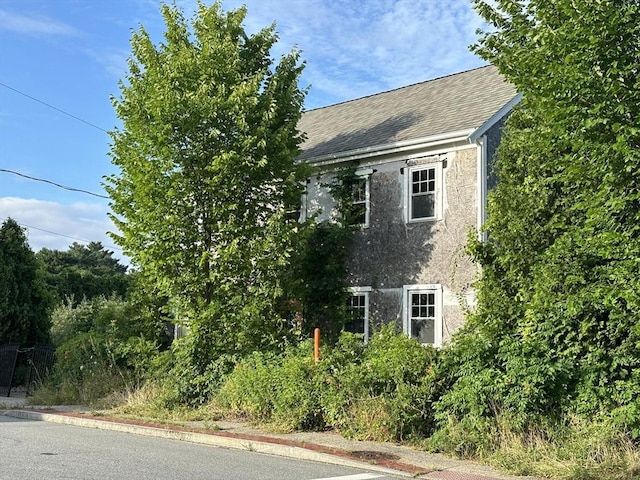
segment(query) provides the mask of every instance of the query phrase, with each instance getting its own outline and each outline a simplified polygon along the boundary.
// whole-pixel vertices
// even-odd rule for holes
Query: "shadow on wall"
[[[398,172],[373,173],[370,183],[371,218],[369,227],[357,232],[350,256],[349,273],[349,284],[354,285],[368,285],[375,289],[400,288],[405,284],[416,283],[417,279],[431,259],[433,248],[433,222],[423,222],[412,224],[406,224],[403,217],[403,198],[402,175]]]

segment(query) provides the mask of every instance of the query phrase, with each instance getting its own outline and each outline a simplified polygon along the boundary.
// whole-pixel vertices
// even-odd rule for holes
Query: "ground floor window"
[[[412,337],[417,339],[420,343],[441,346],[442,342],[442,289],[441,285],[409,285],[403,287],[403,314],[404,332]]]
[[[370,287],[355,287],[350,289],[350,294],[347,300],[347,314],[348,318],[344,327],[344,331],[362,335],[365,341],[369,338],[369,297]]]

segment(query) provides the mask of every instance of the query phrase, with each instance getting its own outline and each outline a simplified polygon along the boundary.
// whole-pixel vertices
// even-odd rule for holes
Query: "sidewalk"
[[[437,454],[431,454],[406,447],[387,443],[358,441],[345,439],[335,432],[302,432],[283,434],[265,432],[241,422],[220,421],[212,422],[186,422],[176,425],[169,425],[112,418],[79,406],[49,407],[25,407],[25,398],[3,397],[0,401],[0,414],[14,417],[120,431],[143,435],[177,439],[227,448],[241,449],[300,459],[371,469],[394,475],[435,480],[530,480],[534,477],[515,477],[499,473],[490,467],[473,462],[453,459]]]

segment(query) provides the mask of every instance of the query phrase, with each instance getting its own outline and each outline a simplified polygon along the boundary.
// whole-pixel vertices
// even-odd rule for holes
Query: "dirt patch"
[[[351,451],[350,454],[356,458],[369,462],[372,461],[378,462],[379,461],[396,461],[400,459],[398,455],[377,451]]]

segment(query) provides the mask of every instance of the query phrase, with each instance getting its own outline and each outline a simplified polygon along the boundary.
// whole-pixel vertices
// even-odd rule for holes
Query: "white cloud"
[[[73,27],[57,20],[51,18],[40,16],[37,17],[18,14],[0,10],[0,29],[9,30],[24,34],[38,34],[51,35],[74,36],[79,35],[79,31]]]
[[[120,79],[124,78],[129,69],[127,61],[130,55],[131,55],[130,50],[122,49],[106,49],[103,51],[95,51],[88,48],[83,50],[106,70],[105,71],[114,77]]]
[[[27,228],[27,236],[29,244],[33,251],[38,251],[43,247],[59,250],[66,250],[73,242],[84,243],[91,241],[100,241],[108,250],[113,250],[115,257],[122,258],[122,253],[107,234],[106,231],[116,231],[115,227],[107,216],[107,207],[100,203],[79,202],[66,205],[55,202],[15,197],[0,197],[0,223],[9,217]]]
[[[287,53],[295,46],[302,50],[302,59],[308,63],[300,86],[313,86],[307,101],[307,109],[356,98],[473,68],[485,63],[468,51],[468,46],[476,41],[476,30],[482,26],[482,21],[472,8],[472,3],[468,0],[350,0],[223,0],[222,9],[227,11],[247,5],[248,14],[244,22],[247,31],[252,34],[274,22],[281,39],[271,52],[276,59]],[[143,22],[144,27],[159,27],[162,23],[155,0],[139,0],[148,13],[154,9],[154,20],[150,26]],[[191,19],[198,3],[194,0],[179,0],[178,5],[183,10],[187,19]],[[160,41],[161,37],[152,35],[154,41]]]
[[[303,79],[312,85],[313,98],[311,108],[363,96],[480,66],[485,63],[469,52],[468,48],[476,39],[475,31],[483,25],[481,19],[473,10],[468,0],[452,0],[445,2],[433,0],[309,0],[302,2],[292,0],[226,0],[222,6],[227,10],[246,4],[248,8],[248,16],[245,22],[248,31],[253,32],[276,20],[280,41],[273,53],[277,58],[296,44],[302,51],[302,58],[308,62]]]

